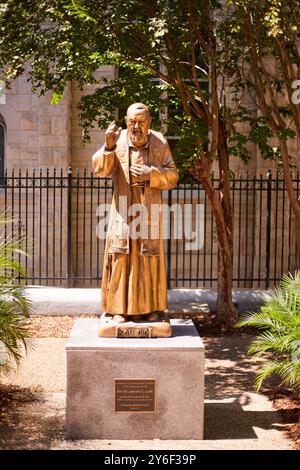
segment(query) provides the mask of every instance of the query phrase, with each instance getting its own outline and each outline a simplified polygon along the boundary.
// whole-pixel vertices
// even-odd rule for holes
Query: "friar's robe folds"
[[[157,311],[163,311],[167,309],[167,294],[166,275],[162,234],[162,218],[159,209],[161,202],[161,190],[175,187],[178,180],[178,174],[167,142],[161,133],[150,130],[148,142],[143,148],[137,148],[130,142],[127,130],[123,130],[114,151],[105,151],[104,145],[93,157],[93,170],[98,177],[112,177],[114,192],[109,219],[104,258],[102,285],[102,308],[106,313],[128,315],[139,315]],[[133,219],[129,209],[132,204],[140,204],[146,211],[141,211],[143,229],[148,228],[147,237],[142,233],[140,237],[136,239],[130,237],[130,224]],[[132,163],[144,164],[151,167],[150,180],[144,182],[130,174],[129,168]]]

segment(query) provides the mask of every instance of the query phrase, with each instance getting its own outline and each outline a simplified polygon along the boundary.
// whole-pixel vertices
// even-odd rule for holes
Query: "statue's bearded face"
[[[142,147],[147,143],[148,139],[149,130],[151,123],[151,118],[147,110],[135,110],[129,111],[126,117],[126,122],[130,139],[133,144],[137,147]]]

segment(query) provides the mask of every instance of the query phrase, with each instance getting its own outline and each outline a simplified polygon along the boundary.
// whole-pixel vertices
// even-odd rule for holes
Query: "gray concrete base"
[[[62,315],[101,314],[101,288],[72,288],[36,286],[28,286],[25,292],[32,304],[33,314],[40,315]],[[199,314],[203,309],[203,303],[206,307],[206,310],[215,311],[216,307],[217,290],[206,288],[193,289],[177,288],[168,291],[168,304],[170,313],[180,313]],[[240,313],[249,310],[257,310],[268,298],[268,294],[265,289],[233,289],[233,299]]]
[[[97,337],[98,319],[76,319],[71,334],[66,346],[67,362],[67,408],[66,413],[67,437],[73,439],[203,439],[204,379],[204,347],[191,320],[172,320],[173,334],[172,338],[128,338],[101,338]],[[156,408],[154,412],[147,413],[125,412],[119,413],[115,412],[114,393],[114,379],[139,379],[156,379]]]

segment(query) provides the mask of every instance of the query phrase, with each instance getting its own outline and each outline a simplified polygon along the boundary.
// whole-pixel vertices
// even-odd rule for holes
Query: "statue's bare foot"
[[[113,319],[113,315],[106,312],[104,312],[100,315],[102,316],[100,317],[103,322],[104,320],[107,324],[107,322],[111,322]]]
[[[142,319],[141,316],[142,315],[132,315],[128,318],[133,321],[135,321],[133,322],[140,321]]]
[[[122,323],[126,322],[126,320],[125,316],[118,314],[117,315],[113,315],[113,316],[112,320],[117,323]]]
[[[168,316],[167,313],[164,312],[164,311],[155,312],[158,314],[158,315],[161,322],[168,322],[169,324],[169,320],[170,321]]]
[[[160,318],[158,313],[154,312],[152,313],[151,313],[147,315],[146,316],[146,320],[152,322],[156,321],[160,321]]]

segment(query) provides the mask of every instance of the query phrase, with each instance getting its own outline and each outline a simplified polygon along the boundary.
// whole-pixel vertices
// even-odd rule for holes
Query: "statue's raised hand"
[[[120,126],[117,131],[116,128],[116,124],[114,120],[109,126],[106,131],[105,136],[105,146],[107,150],[114,150],[115,147],[120,136],[122,129]]]

